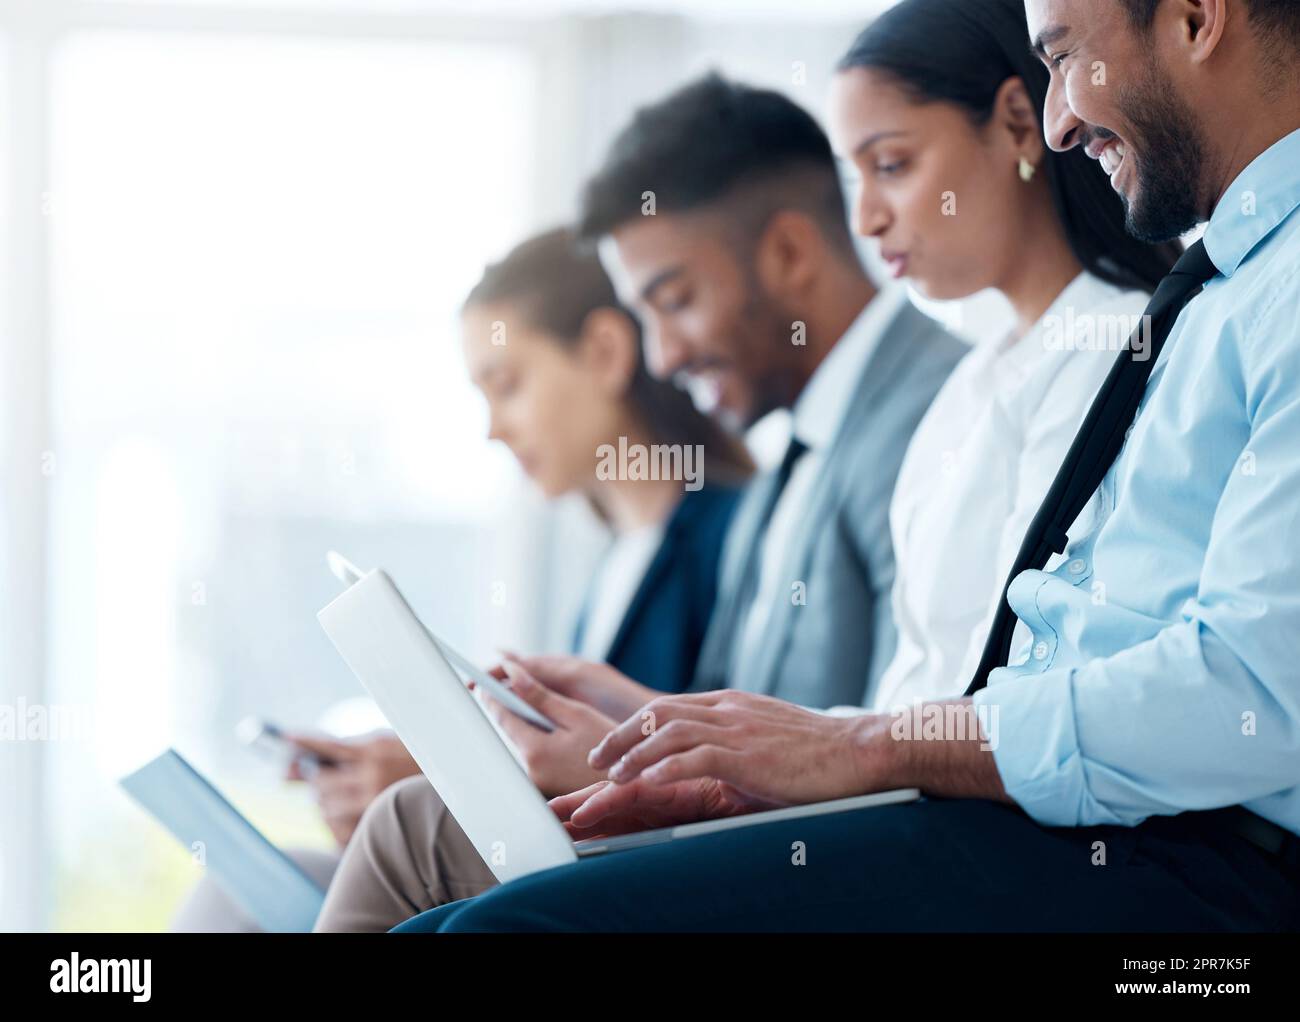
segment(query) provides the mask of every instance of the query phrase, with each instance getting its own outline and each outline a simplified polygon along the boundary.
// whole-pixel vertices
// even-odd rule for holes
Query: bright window
[[[178,894],[199,875],[183,851],[115,788],[114,778],[171,742],[208,772],[274,841],[323,844],[316,813],[233,741],[233,725],[247,713],[301,726],[360,688],[329,647],[313,616],[338,588],[324,568],[324,551],[335,546],[361,563],[391,565],[415,605],[470,648],[483,648],[490,626],[489,513],[515,478],[506,455],[486,445],[482,409],[464,377],[454,331],[456,307],[487,262],[530,228],[533,66],[527,55],[508,45],[380,42],[104,31],[70,36],[56,47],[51,70],[52,384],[50,702],[89,709],[94,734],[52,746],[49,758],[57,929],[161,928]]]

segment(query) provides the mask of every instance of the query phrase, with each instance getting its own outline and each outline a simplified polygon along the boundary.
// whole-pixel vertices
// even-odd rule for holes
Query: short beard
[[[795,323],[792,317],[773,313],[765,318],[756,327],[753,337],[763,338],[776,348],[776,357],[769,361],[763,376],[754,381],[749,427],[776,410],[792,410],[812,375],[808,366],[808,346],[794,342]]]
[[[794,344],[794,320],[767,295],[750,260],[742,262],[745,277],[746,299],[738,317],[736,331],[742,341],[736,346],[749,348],[749,365],[754,366],[753,356],[755,352],[762,352],[761,372],[750,379],[751,404],[744,417],[741,429],[746,430],[774,411],[791,408],[804,383],[794,380],[802,363],[801,352]]]
[[[1134,136],[1132,141],[1139,154],[1136,202],[1121,194],[1126,214],[1126,227],[1130,234],[1147,243],[1164,243],[1180,237],[1198,225],[1202,219],[1199,198],[1206,160],[1205,135],[1193,109],[1162,81],[1154,68],[1149,68],[1141,85],[1121,91],[1118,100],[1119,109],[1130,125]]]

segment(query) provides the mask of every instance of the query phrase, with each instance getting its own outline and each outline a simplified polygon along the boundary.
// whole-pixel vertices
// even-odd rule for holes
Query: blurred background
[[[485,661],[499,648],[561,649],[601,534],[581,507],[544,508],[504,451],[485,442],[486,415],[461,366],[455,328],[458,305],[485,265],[527,234],[570,217],[581,181],[634,108],[708,68],[785,91],[820,115],[834,62],[884,1],[732,2],[725,0],[244,0],[163,2],[0,0],[0,690],[12,720],[43,707],[49,731],[0,735],[0,929],[160,929],[197,872],[186,852],[116,788],[117,777],[174,744],[273,840],[325,847],[329,839],[305,794],[234,740],[235,723],[250,713],[291,727],[362,731],[374,725],[357,684],[319,629],[314,613],[338,592],[323,553],[336,547],[363,567],[384,566],[449,640]],[[1000,312],[943,309],[959,329]]]

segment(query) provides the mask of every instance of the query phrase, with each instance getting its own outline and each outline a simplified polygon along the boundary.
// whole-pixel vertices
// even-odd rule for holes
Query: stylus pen
[[[499,700],[518,716],[547,732],[553,732],[556,725],[516,694],[505,688],[502,682],[487,675],[483,670],[472,663],[437,638],[427,627],[422,625],[431,640],[454,667],[468,676],[487,691],[489,695]]]

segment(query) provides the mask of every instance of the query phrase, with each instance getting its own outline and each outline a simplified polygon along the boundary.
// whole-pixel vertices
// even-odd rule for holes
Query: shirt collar
[[[1215,208],[1204,236],[1206,251],[1223,276],[1231,277],[1254,249],[1300,206],[1300,173],[1296,169],[1300,164],[1300,129],[1281,139],[1250,163],[1229,188]]]
[[[848,410],[867,364],[907,300],[905,290],[894,287],[881,290],[865,307],[823,359],[801,392],[792,409],[792,434],[812,450],[827,447],[833,441]]]

